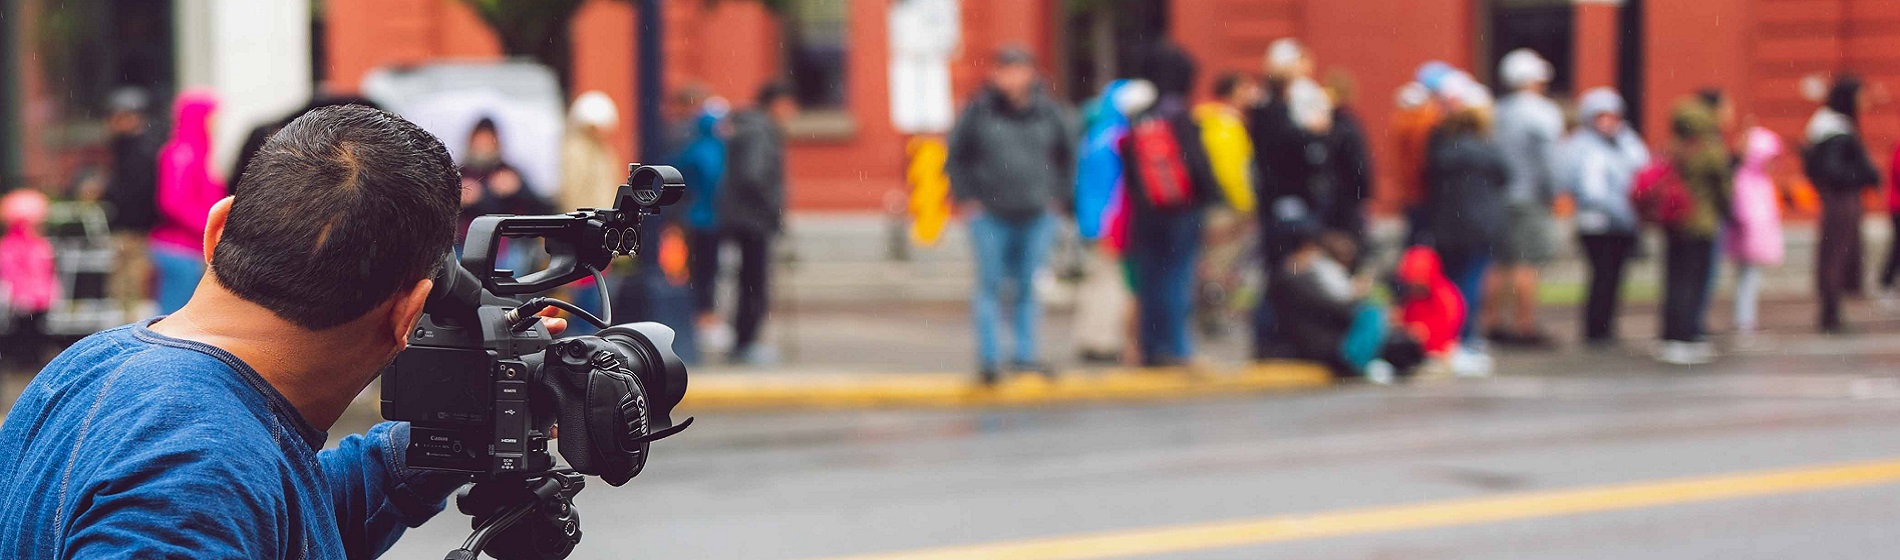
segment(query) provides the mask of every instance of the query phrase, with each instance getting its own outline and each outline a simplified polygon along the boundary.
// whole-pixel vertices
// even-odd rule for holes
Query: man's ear
[[[234,197],[227,196],[213,205],[208,213],[205,233],[203,238],[205,262],[209,263],[221,237],[234,201]]]
[[[433,280],[426,278],[421,280],[406,292],[397,294],[391,306],[390,326],[395,344],[398,351],[405,349],[410,332],[417,324],[429,294],[433,287]]]

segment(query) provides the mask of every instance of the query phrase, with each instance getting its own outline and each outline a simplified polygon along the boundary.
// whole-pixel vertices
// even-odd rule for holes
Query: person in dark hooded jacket
[[[1482,306],[1482,285],[1496,244],[1505,227],[1505,196],[1508,173],[1501,150],[1489,140],[1491,97],[1474,82],[1450,97],[1454,107],[1428,144],[1424,186],[1423,238],[1439,252],[1447,276],[1457,285],[1467,307],[1460,335],[1462,344],[1452,361],[1454,371],[1462,375],[1489,375],[1492,363],[1474,320]]]
[[[1129,236],[1126,255],[1133,268],[1138,308],[1140,354],[1146,366],[1184,365],[1191,357],[1189,322],[1192,311],[1195,265],[1200,255],[1204,205],[1219,193],[1198,125],[1188,112],[1188,95],[1194,83],[1195,65],[1191,58],[1178,47],[1166,42],[1157,44],[1146,53],[1137,73],[1154,84],[1159,98],[1154,106],[1134,119],[1133,131],[1122,140],[1124,192],[1130,209]],[[1153,200],[1144,167],[1154,165],[1137,143],[1154,140],[1143,133],[1156,120],[1165,124],[1182,165],[1189,194],[1181,201],[1165,204]]]
[[[1730,193],[1733,171],[1733,157],[1722,138],[1719,112],[1700,99],[1689,99],[1679,103],[1671,121],[1671,131],[1675,138],[1671,156],[1672,163],[1691,199],[1692,205],[1684,222],[1666,232],[1663,341],[1657,357],[1666,364],[1687,365],[1707,363],[1715,359],[1714,347],[1705,339],[1705,323],[1717,237],[1722,224],[1731,219]]]
[[[1818,110],[1806,127],[1809,145],[1803,158],[1804,171],[1822,197],[1821,235],[1816,270],[1816,286],[1821,303],[1819,325],[1822,332],[1837,333],[1845,329],[1839,308],[1842,297],[1860,283],[1853,273],[1860,268],[1854,264],[1863,249],[1860,232],[1861,220],[1864,214],[1862,194],[1879,183],[1880,177],[1869,157],[1861,138],[1858,117],[1867,106],[1860,79],[1848,74],[1839,78],[1829,91],[1825,106]]]
[[[728,144],[724,183],[718,190],[717,218],[719,226],[718,239],[710,253],[700,256],[716,260],[718,243],[729,241],[737,245],[740,253],[737,305],[735,309],[733,359],[739,363],[758,364],[769,362],[770,357],[757,342],[768,311],[771,288],[769,277],[772,240],[783,230],[786,193],[784,123],[797,115],[800,106],[788,86],[776,83],[761,87],[754,109],[736,113],[732,118],[732,137]]]

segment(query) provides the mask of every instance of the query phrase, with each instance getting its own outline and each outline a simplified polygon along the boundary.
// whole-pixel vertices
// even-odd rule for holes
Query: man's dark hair
[[[773,81],[764,84],[760,87],[755,98],[755,102],[758,107],[768,107],[779,99],[791,96],[792,91],[789,85],[783,82]]]
[[[1248,78],[1242,72],[1228,71],[1217,76],[1212,85],[1212,94],[1218,99],[1225,100],[1231,98]]]
[[[209,264],[219,285],[301,327],[314,330],[337,326],[359,317],[398,292],[433,274],[452,245],[459,204],[457,169],[439,139],[395,114],[360,106],[350,105],[315,109],[290,122],[263,145],[242,178],[221,238]]]

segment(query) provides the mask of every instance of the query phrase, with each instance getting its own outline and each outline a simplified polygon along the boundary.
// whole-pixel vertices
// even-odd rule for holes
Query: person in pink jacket
[[[1772,162],[1783,150],[1782,142],[1775,133],[1756,126],[1746,132],[1741,162],[1734,177],[1733,208],[1734,224],[1725,230],[1725,248],[1737,266],[1737,280],[1734,297],[1734,314],[1737,331],[1744,336],[1753,334],[1758,325],[1758,304],[1763,267],[1780,265],[1785,255],[1779,205],[1779,193],[1769,173]]]
[[[0,321],[13,321],[13,327],[7,338],[0,341],[0,347],[8,348],[7,357],[36,367],[45,338],[44,318],[59,296],[60,287],[54,266],[54,249],[40,231],[49,209],[47,197],[35,189],[18,189],[0,198],[0,304],[0,308],[9,308],[11,313],[0,313]]]
[[[217,100],[209,92],[187,91],[176,100],[172,136],[159,152],[156,200],[160,216],[151,233],[151,252],[156,275],[156,298],[161,314],[168,314],[182,307],[195,291],[205,267],[203,242],[209,209],[228,194],[223,182],[212,173],[211,162],[213,155],[211,136],[212,119],[217,107]]]

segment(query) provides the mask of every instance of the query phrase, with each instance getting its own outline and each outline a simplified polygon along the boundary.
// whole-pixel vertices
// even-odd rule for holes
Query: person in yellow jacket
[[[1239,72],[1227,72],[1217,77],[1213,84],[1214,100],[1195,106],[1193,116],[1201,131],[1201,139],[1225,204],[1211,207],[1205,220],[1203,253],[1200,265],[1196,316],[1204,333],[1214,335],[1222,333],[1227,325],[1239,318],[1238,313],[1247,307],[1246,302],[1233,301],[1241,289],[1239,274],[1254,220],[1250,217],[1256,206],[1254,148],[1245,124],[1244,110],[1264,100],[1264,90],[1255,80]]]
[[[1201,130],[1201,139],[1205,146],[1218,184],[1229,206],[1234,210],[1243,214],[1253,212],[1255,204],[1253,181],[1253,146],[1245,126],[1244,110],[1260,101],[1263,96],[1263,89],[1251,79],[1237,72],[1227,72],[1218,77],[1213,85],[1213,93],[1216,99],[1196,106],[1193,112],[1194,118]]]

